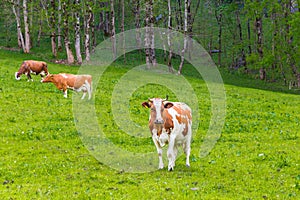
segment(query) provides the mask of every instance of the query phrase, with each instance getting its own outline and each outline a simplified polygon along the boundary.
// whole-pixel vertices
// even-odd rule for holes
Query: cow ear
[[[146,108],[150,108],[150,104],[148,102],[144,102],[143,101],[142,106]]]
[[[164,104],[164,108],[169,108],[173,107],[174,104],[170,102],[166,102],[168,103]]]

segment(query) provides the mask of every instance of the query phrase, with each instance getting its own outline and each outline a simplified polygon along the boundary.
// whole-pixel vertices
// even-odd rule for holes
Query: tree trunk
[[[239,68],[240,66],[244,66],[245,68],[243,69],[247,70],[246,63],[246,57],[244,49],[242,45],[243,41],[242,29],[240,17],[240,12],[238,9],[236,12],[236,17],[237,27],[239,35],[239,45],[242,46],[241,49],[241,57],[242,58],[238,57],[238,64]]]
[[[92,48],[91,52],[94,53],[97,45],[97,40],[95,32],[95,16],[92,10],[91,15],[92,19],[91,20],[91,30],[92,44]]]
[[[222,45],[222,18],[223,16],[222,11],[218,11],[220,12],[215,14],[219,29],[218,34],[218,66],[221,66],[221,61]]]
[[[23,53],[29,53],[30,51],[30,33],[29,29],[28,16],[27,4],[27,0],[23,0],[23,11],[24,21],[25,37],[25,52]]]
[[[75,0],[75,8],[76,10],[74,15],[75,15],[76,22],[75,23],[75,46],[76,56],[78,64],[82,65],[81,45],[80,40],[80,17],[79,12],[80,4],[80,0]]]
[[[62,51],[62,45],[61,30],[61,0],[58,0],[58,16],[57,31],[58,32],[57,43],[58,51]]]
[[[136,46],[139,51],[140,51],[142,43],[141,38],[140,27],[141,29],[140,18],[140,0],[134,0],[134,10],[135,20],[136,36]]]
[[[154,34],[153,21],[154,23],[153,10],[153,0],[147,0],[145,5],[146,9],[145,27],[146,31],[145,36],[145,42],[146,62],[147,68],[151,68],[152,66],[156,66],[155,45],[154,47],[155,43],[153,42],[155,41]]]
[[[171,4],[171,0],[168,0],[168,32],[167,39],[169,52],[168,57],[167,63],[169,71],[169,72],[173,73],[174,71],[174,69],[172,65],[172,40],[171,36],[172,32],[172,15]]]
[[[64,28],[64,39],[65,47],[67,55],[67,60],[68,64],[73,64],[74,62],[74,57],[73,53],[71,49],[69,37],[69,12],[67,10],[67,3],[65,2],[63,2],[62,7],[63,14]],[[70,5],[69,2],[68,0],[68,5]]]
[[[249,45],[248,43],[248,48],[249,52],[247,53],[252,54],[252,50],[250,42],[251,40],[251,30],[250,23],[250,19],[248,19],[247,22],[247,29],[248,41]]]
[[[263,57],[263,48],[262,43],[263,37],[262,33],[263,35],[262,22],[262,17],[256,17],[255,21],[255,25],[257,37],[257,51],[261,60]]]
[[[104,24],[104,28],[103,32],[104,30],[104,35],[107,36],[111,36],[110,29],[110,12],[106,11],[106,10],[105,8],[103,12],[105,17]],[[104,7],[108,8],[109,7],[108,2],[104,2],[103,4],[103,8]]]
[[[184,19],[184,43],[183,48],[181,52],[181,60],[178,71],[179,76],[182,72],[182,70],[185,58],[184,59],[185,54],[184,56],[187,46],[187,39],[188,23],[188,8],[190,3],[189,0],[185,0],[185,4]]]
[[[19,2],[20,4],[19,0],[17,0],[17,2],[16,3],[12,5],[12,9],[15,16],[16,17],[17,27],[18,43],[20,48],[21,47],[23,50],[23,52],[26,52],[25,44],[22,32],[21,25],[20,14],[19,5],[20,7]],[[16,9],[17,7],[17,11]]]
[[[182,17],[182,11],[181,9],[182,5],[181,0],[177,0],[178,5],[178,9],[176,13],[177,17],[177,23],[178,27],[177,25],[177,30],[183,30],[184,28],[184,23]]]
[[[39,23],[39,27],[37,39],[37,47],[40,47],[40,40],[42,32],[43,25],[42,20],[42,16],[40,15]]]
[[[56,33],[55,22],[56,24],[55,13],[56,8],[55,4],[55,0],[51,0],[50,3],[52,10],[51,8],[50,21],[51,36],[51,45],[52,53],[54,57],[57,57],[56,42]]]
[[[85,28],[85,46],[86,60],[89,61],[90,59],[90,27],[92,19],[92,9],[89,1],[86,2],[87,12],[85,18],[86,18],[85,23],[86,27]]]
[[[145,23],[145,40],[144,38],[145,46],[145,50],[146,64],[148,69],[150,69],[152,65],[151,60],[151,32],[150,27],[151,19],[150,8],[148,7],[151,7],[152,0],[146,0],[146,4]]]
[[[116,49],[116,45],[115,30],[115,17],[114,4],[114,0],[110,0],[111,12],[111,37],[112,47],[113,59],[116,59],[116,53],[117,55]]]
[[[124,63],[126,63],[126,52],[124,32],[125,30],[125,24],[124,26],[125,20],[125,9],[124,0],[122,0],[120,1],[122,10],[121,21],[121,28],[122,36],[121,34],[122,38],[122,43],[123,53]]]

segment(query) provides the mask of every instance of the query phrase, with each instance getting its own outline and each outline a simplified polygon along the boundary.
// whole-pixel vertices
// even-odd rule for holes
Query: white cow
[[[151,109],[150,113],[149,126],[152,136],[153,141],[157,149],[158,154],[159,158],[159,169],[162,169],[164,166],[162,158],[162,148],[165,144],[169,144],[167,154],[169,163],[168,166],[168,170],[171,171],[174,169],[176,157],[178,151],[177,147],[182,145],[184,151],[186,155],[186,166],[190,166],[189,160],[190,152],[191,147],[190,147],[192,135],[192,114],[190,107],[184,103],[178,102],[170,102],[166,99],[156,98],[152,98],[147,101],[142,103],[143,107]]]

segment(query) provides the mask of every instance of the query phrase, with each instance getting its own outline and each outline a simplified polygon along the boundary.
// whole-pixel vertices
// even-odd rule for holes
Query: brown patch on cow
[[[174,127],[174,123],[173,122],[172,117],[169,113],[168,110],[164,110],[163,114],[164,124],[165,125],[163,125],[169,135],[170,135],[171,131]]]
[[[174,107],[173,105],[174,111],[175,109],[178,114],[177,116],[176,114],[176,118],[179,124],[185,124],[185,129],[183,131],[183,135],[186,136],[188,132],[188,122],[189,124],[188,120],[191,121],[192,119],[191,113],[190,110],[186,110],[184,109],[180,106],[181,107],[175,106]]]

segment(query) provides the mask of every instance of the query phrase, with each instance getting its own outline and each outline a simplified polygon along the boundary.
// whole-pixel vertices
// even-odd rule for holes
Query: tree
[[[26,49],[24,40],[21,27],[20,10],[20,0],[16,0],[15,2],[12,2],[12,9],[14,14],[16,18],[17,25],[17,29],[18,43],[19,47],[22,47],[24,53],[25,51],[26,53]]]
[[[24,36],[25,34],[25,49],[24,53],[29,53],[30,51],[31,46],[30,37],[30,32],[29,28],[28,15],[27,4],[27,0],[23,0],[23,9],[24,23],[24,27],[25,31]]]
[[[111,39],[112,45],[113,59],[116,59],[116,53],[117,55],[116,48],[116,42],[115,33],[116,35],[115,26],[115,17],[114,4],[114,0],[110,0],[111,12]]]
[[[65,47],[67,55],[67,63],[69,64],[73,64],[75,60],[74,61],[74,56],[71,48],[69,36],[69,16],[70,14],[68,10],[69,7],[66,5],[70,5],[70,0],[64,0],[62,3],[63,20],[63,24],[64,40]]]
[[[167,39],[169,51],[167,63],[169,71],[170,72],[174,72],[174,69],[172,65],[172,37],[171,39],[172,31],[172,13],[171,0],[168,0],[168,28]]]
[[[50,18],[49,22],[50,20],[49,27],[50,25],[51,35],[50,34],[51,41],[52,53],[54,57],[57,57],[56,40],[56,30],[55,26],[56,22],[55,11],[56,11],[55,0],[50,0],[50,4],[51,6],[50,10],[51,10]]]
[[[79,13],[80,9],[80,0],[76,0],[74,1],[75,7],[75,13],[74,13],[76,21],[75,22],[75,48],[77,60],[78,64],[81,64],[82,62],[81,50],[80,39],[80,17]]]
[[[133,3],[133,11],[135,20],[136,36],[136,43],[137,49],[139,49],[140,50],[142,42],[141,39],[141,35],[140,30],[141,26],[140,21],[140,0],[134,0]]]
[[[153,24],[154,20],[153,15],[153,1],[151,0],[146,0],[145,9],[146,13],[145,14],[145,41],[144,39],[145,44],[145,48],[146,64],[148,69],[149,69],[153,66],[156,66],[156,60],[154,42],[155,38],[154,37]]]
[[[183,48],[181,52],[181,60],[178,71],[178,74],[181,74],[182,73],[182,69],[184,62],[184,58],[185,60],[184,55],[187,47],[188,37],[187,39],[188,35],[188,10],[190,6],[190,0],[185,0],[185,4],[184,19],[184,43]]]

